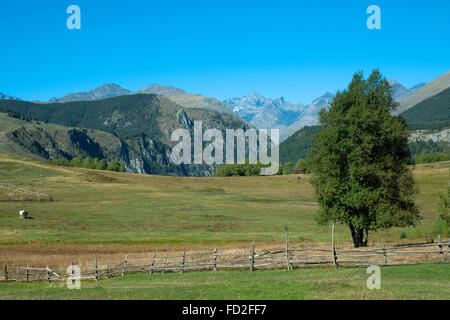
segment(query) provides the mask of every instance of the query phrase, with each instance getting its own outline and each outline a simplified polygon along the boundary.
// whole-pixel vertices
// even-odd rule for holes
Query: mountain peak
[[[394,79],[392,79],[388,81],[388,82],[392,88],[391,91],[392,97],[395,101],[399,101],[406,98],[407,97],[413,93],[410,90]]]
[[[60,103],[76,101],[89,101],[100,100],[108,98],[130,94],[130,91],[123,88],[119,85],[110,83],[106,83],[98,87],[87,92],[82,92],[72,93],[58,99],[57,98],[53,98],[48,101],[51,103]]]
[[[148,86],[137,91],[136,93],[153,94],[166,95],[179,95],[187,93],[183,90],[172,86],[165,86],[155,83]]]
[[[395,84],[399,84],[399,82],[397,80],[393,79],[389,80],[388,79],[388,83],[392,86],[397,85]]]
[[[112,83],[107,83],[103,84],[95,89],[92,90],[101,89],[116,89],[127,90],[123,88],[120,85]]]

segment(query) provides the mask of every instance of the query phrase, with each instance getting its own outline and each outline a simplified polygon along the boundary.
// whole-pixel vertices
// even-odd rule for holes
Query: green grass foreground
[[[153,299],[182,299],[274,299],[278,300],[289,299],[297,300],[310,299],[450,299],[450,264],[445,264],[408,266],[381,267],[381,289],[368,290],[366,286],[368,275],[365,268],[341,268],[337,270],[330,268],[308,268],[291,271],[277,270],[262,270],[254,272],[241,271],[196,272],[181,274],[144,274],[128,275],[98,282],[82,282],[82,290],[68,290],[64,283],[0,283],[0,299]]]

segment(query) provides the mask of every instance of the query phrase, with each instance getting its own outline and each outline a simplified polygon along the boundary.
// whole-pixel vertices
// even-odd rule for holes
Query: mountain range
[[[184,90],[170,86],[164,86],[157,84],[153,84],[149,86],[139,90],[134,93],[137,94],[155,94],[164,96],[168,98],[172,101],[181,106],[187,108],[201,109],[218,112],[221,114],[227,114],[232,115],[233,113],[221,102],[214,98],[209,98],[198,94],[194,94],[186,93]]]
[[[108,98],[126,95],[132,93],[128,90],[127,90],[116,84],[104,84],[99,87],[91,90],[89,92],[85,92],[71,93],[63,97],[59,98],[52,98],[47,102],[52,103],[61,103],[77,101],[91,101],[100,100]]]
[[[266,98],[255,92],[253,92],[242,98],[233,98],[225,100],[224,103],[229,109],[236,113],[252,125],[259,129],[263,129],[276,128],[280,129],[280,141],[283,141],[293,133],[305,125],[313,125],[317,124],[318,118],[318,112],[323,108],[327,108],[329,102],[331,102],[334,95],[330,93],[325,94],[308,105],[300,103],[291,103],[287,101],[282,97],[275,99]]]
[[[400,105],[395,114],[400,114],[405,111],[423,101],[429,98],[450,87],[450,71],[449,71],[435,79],[431,82],[421,87],[415,91],[411,94],[399,101]]]
[[[104,84],[99,87],[86,92],[71,93],[60,98],[53,98],[46,102],[38,102],[43,104],[48,103],[62,103],[78,101],[96,101],[109,98],[135,94],[155,94],[164,96],[181,107],[213,111],[223,114],[233,114],[259,129],[265,129],[276,128],[280,129],[280,142],[284,140],[303,127],[318,124],[318,112],[323,108],[327,109],[335,94],[328,92],[307,105],[300,103],[292,103],[281,97],[275,99],[263,97],[260,93],[252,92],[243,98],[231,98],[221,102],[214,98],[207,97],[197,94],[188,93],[181,89],[170,86],[165,86],[158,84],[154,84],[133,92],[115,84]],[[394,99],[400,102],[405,101],[405,105],[399,108],[400,112],[407,110],[411,100],[417,103],[421,101],[417,99],[416,93],[425,98],[429,96],[428,92],[433,93],[434,84],[421,83],[410,88],[407,88],[395,80],[390,80]],[[18,99],[3,94],[1,99]],[[442,87],[442,81],[437,80]]]
[[[115,84],[104,84],[87,92],[72,93],[60,98],[53,98],[46,102],[39,102],[42,103],[62,103],[78,101],[95,101],[120,96],[136,94],[155,94],[167,97],[172,101],[185,108],[194,108],[215,111],[224,114],[232,114],[228,108],[222,103],[216,99],[205,97],[201,95],[188,93],[181,89],[170,86],[165,86],[157,84],[153,84],[134,92],[123,88],[119,85]]]
[[[189,176],[209,176],[215,173],[215,165],[174,165],[170,160],[171,151],[176,142],[171,142],[171,134],[177,129],[187,129],[193,137],[194,121],[202,121],[204,129],[219,129],[224,135],[226,129],[241,129],[246,130],[250,128],[247,122],[235,116],[232,112],[228,114],[210,110],[182,107],[164,96],[152,94],[130,94],[101,100],[43,104],[14,100],[0,100],[3,122],[0,118],[0,148],[6,151],[20,149],[22,153],[28,152],[41,159],[57,159],[63,157],[69,160],[76,156],[104,158],[109,161],[116,160],[124,163],[128,172],[155,174]],[[9,122],[4,114],[8,114],[12,117]],[[49,125],[58,123],[59,127]]]
[[[398,99],[399,107],[394,113],[404,119],[408,125],[411,132],[410,147],[411,155],[415,156],[421,153],[436,152],[450,152],[450,72],[448,72],[425,85],[421,84],[408,89],[395,81],[390,81],[392,88],[392,95]],[[280,144],[280,160],[282,163],[289,162],[294,163],[299,159],[306,158],[311,147],[314,134],[320,133],[320,126],[305,126],[290,136],[285,141]]]
[[[225,100],[224,104],[229,108],[239,115],[245,120],[259,129],[270,128],[276,128],[280,129],[280,141],[283,141],[302,128],[306,126],[313,126],[318,124],[318,113],[323,108],[327,109],[334,97],[334,93],[327,92],[307,105],[300,103],[291,103],[287,101],[282,97],[276,99],[266,98],[255,92],[253,92],[242,98],[234,98]],[[426,83],[420,83],[410,88],[407,88],[395,80],[388,81],[392,87],[392,94],[395,101],[400,101],[412,95],[418,90],[423,87]]]
[[[423,82],[422,82],[410,88],[407,88],[400,83],[398,82],[394,79],[390,80],[389,79],[389,83],[392,87],[392,96],[394,100],[398,102],[406,98],[427,84]]]
[[[106,84],[86,92],[72,93],[60,98],[53,98],[46,102],[26,102],[5,94],[0,94],[0,141],[0,150],[40,159],[68,158],[89,156],[122,161],[129,172],[193,176],[208,176],[214,173],[216,167],[207,165],[175,166],[169,162],[170,151],[174,144],[170,140],[170,132],[178,128],[185,128],[193,132],[193,121],[202,120],[204,129],[215,128],[220,129],[280,128],[280,161],[293,161],[300,156],[305,156],[311,143],[313,134],[317,133],[318,115],[321,109],[328,108],[335,94],[328,92],[307,105],[287,101],[282,97],[271,100],[253,91],[246,97],[225,99],[222,103],[216,99],[186,92],[179,88],[154,84],[133,92],[115,84]],[[404,117],[412,130],[435,130],[437,139],[444,136],[437,131],[450,129],[450,71],[427,84],[421,83],[408,89],[395,80],[390,80],[393,98],[399,102],[399,107],[394,113]]]

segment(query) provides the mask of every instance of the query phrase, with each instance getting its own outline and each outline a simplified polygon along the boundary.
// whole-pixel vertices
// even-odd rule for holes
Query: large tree
[[[322,109],[320,116],[321,132],[315,137],[310,155],[310,163],[313,174],[312,180],[321,209],[317,217],[319,223],[325,225],[331,222],[340,222],[349,225],[355,247],[367,246],[369,231],[396,226],[413,226],[421,219],[413,199],[415,191],[413,176],[407,165],[409,156],[408,141],[409,132],[406,123],[401,119],[390,114],[397,106],[391,95],[391,87],[378,70],[374,70],[368,79],[364,79],[362,72],[356,73],[347,89],[337,93],[328,111]]]

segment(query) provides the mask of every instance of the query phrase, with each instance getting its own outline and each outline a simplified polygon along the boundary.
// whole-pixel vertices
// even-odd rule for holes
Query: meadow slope
[[[65,251],[78,255],[84,250],[86,254],[137,251],[176,247],[191,249],[203,247],[248,245],[251,241],[271,243],[280,243],[284,238],[284,226],[289,225],[290,239],[295,242],[304,243],[312,242],[325,244],[330,241],[330,229],[318,226],[314,219],[318,206],[314,198],[314,193],[306,175],[275,176],[269,177],[189,178],[141,175],[52,166],[47,164],[0,153],[0,183],[6,183],[51,195],[54,201],[31,201],[20,194],[7,188],[0,188],[0,262],[14,262],[14,255],[38,253],[44,255],[62,255]],[[431,225],[437,215],[436,208],[440,193],[446,190],[450,162],[416,166],[414,173],[419,189],[417,203],[424,218],[420,225],[415,228],[395,228],[370,234],[370,245],[379,244],[381,237],[392,243],[435,238]],[[336,231],[336,238],[339,243],[350,242],[351,238],[347,226],[339,225]],[[18,213],[22,208],[28,210],[34,219],[20,220]],[[408,238],[400,240],[400,232],[405,232]]]

